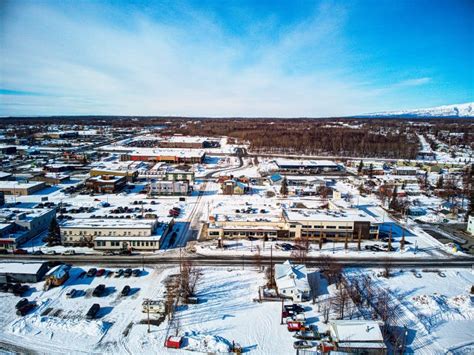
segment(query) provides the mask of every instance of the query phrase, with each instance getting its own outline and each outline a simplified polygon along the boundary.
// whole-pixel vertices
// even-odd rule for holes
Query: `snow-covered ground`
[[[375,280],[375,286],[389,291],[392,299],[393,304],[397,306],[397,324],[402,327],[406,325],[408,329],[407,346],[407,351],[419,354],[440,354],[449,352],[453,354],[472,354],[474,350],[474,301],[470,291],[471,287],[474,283],[474,274],[472,270],[466,269],[430,270],[394,270],[390,278],[381,277],[378,270],[353,269],[346,272],[349,277],[363,274],[368,275]]]
[[[41,282],[33,285],[27,296],[31,300],[35,300],[40,306],[25,317],[15,316],[14,307],[19,298],[9,294],[0,294],[0,341],[20,346],[25,349],[54,354],[58,353],[151,354],[174,354],[182,352],[164,347],[165,339],[171,335],[184,336],[184,349],[205,352],[225,352],[233,342],[240,344],[245,352],[252,354],[294,354],[293,337],[280,322],[281,302],[254,302],[258,295],[258,287],[264,284],[264,273],[257,271],[255,267],[202,267],[202,280],[198,284],[197,292],[200,302],[196,304],[178,306],[174,322],[165,321],[158,325],[151,324],[151,332],[147,333],[146,314],[142,313],[141,304],[144,298],[156,299],[163,296],[165,290],[164,281],[167,276],[180,272],[178,268],[147,268],[139,278],[117,278],[111,277],[79,278],[82,269],[76,267],[72,268],[72,276],[64,286],[43,291]],[[474,277],[472,270],[465,269],[431,270],[393,270],[390,279],[382,277],[379,270],[349,269],[344,274],[350,278],[364,274],[373,278],[375,287],[387,289],[397,306],[397,323],[408,328],[407,351],[419,354],[439,354],[451,350],[457,354],[466,354],[473,351],[474,308],[469,293]],[[324,278],[319,281],[317,303],[313,305],[311,301],[302,303],[308,324],[316,326],[320,332],[326,331],[327,327],[320,312],[319,301],[332,297],[335,291],[334,285],[328,286]],[[89,321],[83,318],[92,303],[99,303],[102,309],[97,320]],[[90,297],[91,290],[100,283],[106,284],[108,289],[107,295],[102,297]],[[132,286],[132,295],[120,298],[119,293],[125,284]],[[71,300],[64,296],[71,287],[82,291]],[[48,315],[40,315],[48,308],[54,308]],[[353,317],[360,317],[359,312],[351,312]]]

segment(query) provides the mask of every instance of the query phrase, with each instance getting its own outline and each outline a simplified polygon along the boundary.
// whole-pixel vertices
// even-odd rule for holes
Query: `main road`
[[[90,265],[119,266],[124,267],[130,265],[156,265],[179,264],[181,260],[188,260],[193,262],[197,265],[208,266],[228,266],[265,265],[284,262],[292,257],[274,256],[275,257],[261,256],[258,260],[253,256],[235,254],[231,256],[225,255],[205,256],[197,254],[184,253],[181,258],[175,255],[171,255],[162,254],[148,255],[142,254],[127,256],[104,256],[95,254],[87,254],[71,256],[55,255],[43,255],[39,256],[27,255],[13,255],[11,254],[2,256],[3,261],[53,261],[77,265]],[[330,259],[345,267],[385,267],[388,263],[393,268],[409,268],[414,267],[418,268],[431,267],[441,268],[458,267],[474,267],[474,258],[466,256],[443,258],[439,258],[433,257],[429,258],[423,257],[424,258],[376,257],[334,257]],[[306,257],[304,263],[308,266],[317,266],[327,263],[327,257]]]

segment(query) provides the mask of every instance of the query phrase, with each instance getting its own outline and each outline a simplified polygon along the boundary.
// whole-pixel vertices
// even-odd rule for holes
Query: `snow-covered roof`
[[[22,189],[45,185],[44,184],[43,182],[36,182],[20,183],[16,181],[0,181],[0,189],[11,189],[15,188]]]
[[[376,321],[352,320],[336,320],[330,322],[330,327],[331,335],[336,342],[383,342],[383,337],[381,332],[379,323]]]
[[[310,168],[312,167],[317,168],[330,167],[335,168],[339,166],[338,164],[332,161],[328,160],[297,160],[282,158],[278,158],[280,159],[275,159],[275,163],[280,167],[282,166],[299,168],[297,167],[305,167]]]
[[[339,222],[352,222],[356,221],[361,222],[377,222],[376,218],[371,216],[359,209],[342,209],[338,210],[324,209],[307,209],[290,208],[284,209],[284,213],[289,221],[301,221],[324,222],[328,221]]]
[[[9,273],[32,274],[37,274],[41,267],[43,266],[44,262],[0,262],[0,273]]]
[[[141,220],[129,219],[131,220],[123,219],[73,219],[62,224],[60,229],[69,228],[92,228],[125,229],[150,229],[155,225],[156,221],[155,219],[151,220]]]
[[[306,267],[305,265],[297,264],[293,264],[288,260],[281,264],[275,264],[275,278],[278,289],[282,289],[295,288],[303,292],[306,292],[310,290],[309,283],[308,283]]]

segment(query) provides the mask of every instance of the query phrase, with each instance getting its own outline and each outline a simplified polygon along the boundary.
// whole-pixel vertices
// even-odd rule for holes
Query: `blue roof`
[[[270,180],[274,182],[278,181],[282,179],[281,175],[278,173],[276,173],[270,176]]]

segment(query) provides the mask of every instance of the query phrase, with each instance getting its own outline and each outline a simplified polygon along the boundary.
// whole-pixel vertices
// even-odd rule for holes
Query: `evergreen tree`
[[[442,189],[444,185],[444,178],[442,174],[438,179],[436,186],[437,189]]]
[[[358,166],[358,174],[361,174],[364,166],[363,161],[361,160]]]
[[[373,176],[373,168],[374,168],[372,163],[370,163],[369,168],[369,173],[368,173],[370,178],[374,177]]]
[[[288,195],[288,183],[286,178],[287,177],[283,178],[281,185],[281,187],[280,191],[281,195],[286,196]]]
[[[46,239],[49,246],[60,244],[61,241],[60,236],[60,228],[56,218],[53,218],[50,223],[48,231],[48,234]]]

